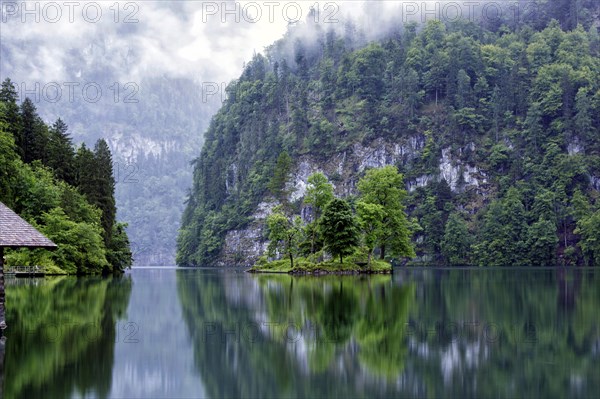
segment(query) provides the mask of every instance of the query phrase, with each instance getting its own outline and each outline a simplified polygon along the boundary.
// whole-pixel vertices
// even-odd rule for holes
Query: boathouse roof
[[[57,248],[56,244],[49,239],[5,205],[0,201],[0,247],[13,248],[21,247],[34,248]]]

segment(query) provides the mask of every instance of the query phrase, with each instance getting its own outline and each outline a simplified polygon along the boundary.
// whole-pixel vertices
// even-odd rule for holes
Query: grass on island
[[[289,258],[278,260],[268,261],[266,257],[261,257],[257,263],[249,270],[250,272],[271,273],[309,273],[313,274],[320,273],[328,274],[339,273],[391,273],[392,269],[391,264],[386,261],[375,259],[371,259],[370,265],[367,264],[366,259],[364,261],[355,255],[344,259],[344,264],[337,261],[330,260],[321,262],[315,262],[303,257],[294,258],[294,267],[292,268]]]

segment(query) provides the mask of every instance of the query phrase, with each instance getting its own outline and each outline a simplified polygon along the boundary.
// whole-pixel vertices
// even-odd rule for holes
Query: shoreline
[[[257,270],[252,268],[245,271],[248,273],[255,274],[285,274],[299,276],[307,276],[309,275],[314,276],[337,275],[369,275],[373,274],[388,275],[392,275],[392,270],[381,271],[373,270],[357,271],[359,270],[347,270],[331,271],[319,269],[311,271],[293,270],[288,271],[266,270]]]
[[[328,262],[313,263],[305,260],[300,260],[294,263],[293,268],[288,260],[281,260],[269,262],[259,262],[245,271],[249,273],[255,273],[266,274],[270,273],[275,274],[306,275],[350,275],[373,274],[392,274],[392,265],[384,261],[372,261],[368,267],[366,262],[354,263],[356,262],[341,263],[328,261]]]

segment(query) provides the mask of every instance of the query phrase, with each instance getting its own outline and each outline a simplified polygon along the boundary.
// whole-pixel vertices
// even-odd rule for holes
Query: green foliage
[[[275,257],[278,251],[288,256],[293,269],[294,266],[294,256],[299,252],[299,244],[303,230],[301,217],[297,216],[291,220],[283,214],[281,208],[276,208],[266,219],[267,225],[269,232],[269,242],[268,252],[270,257]]]
[[[15,151],[15,146],[13,137],[10,133],[6,132],[6,124],[0,120],[0,201],[10,206],[12,205],[12,199],[14,198],[15,180],[15,175],[14,173],[17,169],[17,161],[18,157]],[[5,112],[4,103],[0,103],[0,117]]]
[[[383,221],[385,217],[385,212],[383,206],[379,204],[367,203],[361,201],[357,203],[357,214],[358,222],[363,233],[363,240],[368,252],[368,265],[371,265],[371,257],[375,247],[379,241],[379,237],[382,235]]]
[[[290,211],[295,211],[285,190],[288,173],[302,159],[327,172],[340,189],[359,190],[361,203],[382,205],[385,215],[380,228],[368,228],[362,244],[376,240],[380,256],[412,256],[416,253],[432,262],[529,265],[562,262],[568,249],[570,262],[583,263],[583,255],[574,249],[582,237],[574,232],[579,220],[590,216],[592,210],[576,210],[573,200],[577,191],[589,205],[597,199],[600,158],[600,65],[598,32],[592,24],[590,3],[580,4],[580,15],[563,5],[569,2],[537,2],[541,12],[519,24],[483,23],[429,21],[419,29],[410,24],[402,35],[386,34],[379,41],[364,43],[351,25],[343,36],[307,24],[312,42],[290,33],[267,49],[266,57],[256,56],[238,79],[228,87],[229,96],[207,130],[204,149],[194,164],[195,176],[179,238],[178,264],[196,264],[217,259],[227,232],[244,226],[269,190]],[[402,146],[392,169],[401,170],[406,180],[393,178],[391,197],[397,209],[373,189],[355,185],[357,169],[337,162],[347,156],[361,156],[355,146],[380,147]],[[445,232],[465,228],[452,213],[458,210],[467,223],[472,241],[453,242]],[[303,254],[320,251],[315,225],[305,227],[312,243],[300,243]],[[314,206],[317,220],[322,206],[315,206],[311,185],[303,202]],[[407,215],[421,228],[412,244]],[[440,155],[450,156],[451,171],[441,169]],[[446,178],[453,187],[442,190],[435,186]],[[406,198],[405,182],[414,190]]]
[[[353,253],[355,248],[359,243],[359,237],[357,224],[351,209],[347,202],[337,198],[330,201],[326,207],[319,223],[320,230],[327,250],[335,257],[339,257],[341,263],[343,263],[343,256],[349,255]]]
[[[280,153],[280,154],[275,165],[273,175],[269,183],[268,187],[271,193],[280,200],[285,200],[287,193],[285,189],[286,183],[289,177],[292,165],[292,160],[289,154],[285,151]]]
[[[81,223],[75,222],[69,219],[61,208],[54,208],[48,213],[42,214],[42,221],[43,225],[39,230],[56,243],[59,248],[52,252],[51,258],[54,263],[69,273],[85,274],[100,271],[106,272],[110,271],[110,266],[106,259],[106,252],[103,245],[102,238],[102,230],[100,226],[86,223]]]
[[[450,266],[451,265],[461,265],[470,264],[470,252],[473,239],[469,231],[468,226],[461,214],[457,212],[453,212],[449,216],[445,226],[444,235],[441,244],[441,252]]]
[[[480,242],[474,245],[476,258],[479,266],[513,266],[523,264],[526,249],[527,227],[525,210],[517,190],[512,187],[502,201],[494,201],[490,206],[484,217],[483,225],[481,229]]]
[[[592,214],[579,220],[577,223],[577,229],[574,231],[578,234],[581,234],[581,240],[579,245],[583,253],[588,264],[598,266],[600,265],[600,211],[597,211]]]
[[[314,220],[318,221],[326,205],[334,198],[333,187],[329,182],[326,176],[321,172],[317,172],[310,175],[307,180],[308,184],[304,198],[304,203],[313,206]]]
[[[72,185],[75,185],[75,153],[73,147],[71,136],[67,132],[68,126],[59,118],[52,126],[49,131],[48,166],[53,169],[56,177]]]
[[[114,185],[111,154],[105,141],[100,140],[96,146],[94,154],[81,145],[76,158],[66,126],[59,118],[50,129],[41,119],[33,103],[27,98],[18,109],[16,102],[16,91],[8,78],[3,82],[0,91],[0,200],[45,234],[59,246],[54,252],[39,250],[8,251],[7,260],[13,264],[46,266],[47,270],[58,273],[85,274],[119,272],[131,265],[131,254],[128,237],[122,224],[115,224]]]
[[[128,236],[125,230],[128,225],[125,223],[116,223],[113,228],[112,238],[110,247],[107,248],[106,259],[114,271],[122,271],[131,267],[134,260],[131,250]]]
[[[360,194],[360,199],[363,203],[379,205],[383,216],[381,220],[381,226],[373,233],[380,248],[380,258],[385,260],[386,248],[389,248],[392,256],[407,257],[415,256],[410,242],[408,224],[402,202],[406,194],[403,183],[403,177],[394,166],[387,166],[382,168],[368,170],[365,176],[358,182],[357,187]]]
[[[529,253],[528,257],[531,264],[535,266],[552,266],[556,264],[556,248],[559,241],[556,232],[557,228],[555,223],[549,220],[541,218],[530,226],[529,225],[527,241],[526,242]]]

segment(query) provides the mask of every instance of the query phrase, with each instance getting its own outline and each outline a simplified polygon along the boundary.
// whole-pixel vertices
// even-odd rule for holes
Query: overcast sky
[[[109,65],[116,68],[122,81],[134,81],[146,76],[188,77],[198,82],[212,81],[227,82],[240,75],[244,62],[249,60],[255,52],[260,52],[284,34],[289,22],[306,21],[310,6],[317,6],[321,12],[315,18],[324,23],[341,24],[346,18],[343,13],[355,13],[362,8],[362,2],[270,1],[215,2],[201,1],[152,1],[118,2],[108,1],[86,2],[3,2],[0,35],[3,59],[0,63],[2,79],[8,76],[17,82],[56,82],[73,81],[79,78],[77,68],[72,68],[74,54],[84,54],[84,70],[98,66]]]
[[[247,1],[103,1],[87,2],[64,0],[34,2],[2,1],[0,28],[0,78],[11,77],[17,84],[39,82],[42,86],[50,82],[76,82],[82,85],[106,69],[123,84],[127,82],[140,82],[143,78],[161,76],[192,79],[200,84],[207,82],[227,83],[239,76],[245,62],[249,61],[255,52],[263,52],[265,47],[282,37],[291,22],[305,22],[312,6],[319,11],[312,19],[326,28],[330,26],[342,29],[344,24],[351,19],[358,22],[368,37],[372,38],[385,27],[401,25],[408,15],[432,18],[431,9],[442,19],[451,20],[457,13],[457,7],[462,5],[463,11],[475,4],[484,4],[488,1],[428,1],[429,15],[424,9],[424,1],[375,0],[369,1],[350,0],[340,1],[273,1],[269,0]],[[486,13],[493,15],[496,10],[492,7]],[[497,5],[509,2],[490,2]]]

